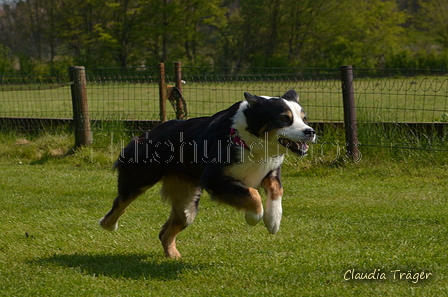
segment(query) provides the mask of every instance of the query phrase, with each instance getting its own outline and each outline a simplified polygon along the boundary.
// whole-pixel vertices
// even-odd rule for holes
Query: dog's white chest
[[[259,160],[258,162],[254,161],[249,158],[244,158],[243,162],[233,164],[226,169],[226,174],[231,176],[236,179],[242,181],[246,186],[255,188],[259,187],[263,178],[271,171],[279,167],[282,163],[284,159],[283,155],[273,157],[269,157]]]

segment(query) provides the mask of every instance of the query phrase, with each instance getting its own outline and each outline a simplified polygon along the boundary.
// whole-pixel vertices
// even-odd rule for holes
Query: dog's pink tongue
[[[304,143],[300,143],[300,148],[303,152],[304,151],[308,150],[309,147],[306,143],[302,142]]]

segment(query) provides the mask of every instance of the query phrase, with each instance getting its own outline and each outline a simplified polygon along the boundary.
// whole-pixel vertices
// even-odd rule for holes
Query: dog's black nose
[[[304,130],[303,133],[308,136],[311,137],[315,135],[315,130],[311,128],[308,128]]]

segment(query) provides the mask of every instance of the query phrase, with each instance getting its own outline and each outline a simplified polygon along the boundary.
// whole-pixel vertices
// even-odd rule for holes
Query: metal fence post
[[[158,64],[159,74],[159,100],[160,116],[160,120],[162,123],[167,121],[166,108],[167,93],[167,89],[165,79],[165,70],[164,63],[160,63]]]
[[[70,80],[72,83],[71,87],[71,91],[73,110],[73,116],[75,135],[75,147],[85,146],[91,144],[93,140],[91,131],[86,88],[86,83],[85,66],[73,66],[69,68],[69,72]]]
[[[356,161],[359,159],[359,155],[357,131],[357,123],[355,103],[355,97],[353,81],[354,78],[353,73],[353,67],[350,65],[346,66],[341,66],[340,69],[342,85],[343,104],[344,116],[344,122],[346,137],[347,152],[352,161]]]

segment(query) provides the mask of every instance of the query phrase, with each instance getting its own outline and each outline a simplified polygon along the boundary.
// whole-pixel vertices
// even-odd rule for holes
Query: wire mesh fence
[[[338,121],[343,119],[341,95],[341,85],[338,69],[277,69],[277,73],[264,73],[222,74],[208,73],[203,75],[194,73],[196,69],[183,68],[183,76],[187,84],[182,91],[189,102],[189,98],[195,98],[197,106],[188,107],[194,116],[208,115],[209,110],[215,112],[225,108],[236,102],[244,99],[243,92],[249,92],[256,95],[276,96],[280,96],[290,89],[295,89],[298,93],[300,97],[300,103],[305,106],[308,114],[311,121]],[[205,106],[209,107],[206,109],[202,108]]]
[[[447,122],[448,100],[448,78],[444,75],[435,75],[429,76],[425,75],[405,76],[389,76],[370,78],[357,78],[355,86],[356,92],[359,96],[357,102],[358,117],[363,121],[368,122],[399,122],[410,123],[415,122],[424,123]]]
[[[73,115],[70,96],[70,85],[68,72],[64,73],[59,73],[52,75],[39,74],[35,75],[22,74],[14,75],[0,75],[0,117],[29,118],[37,117],[44,118],[69,118]]]
[[[87,80],[87,93],[89,105],[89,111],[91,119],[102,120],[159,120],[158,72],[156,67],[143,67],[141,68],[118,68],[86,70]]]
[[[354,85],[360,145],[388,147],[403,147],[442,150],[447,150],[448,100],[448,78],[445,72],[431,71],[368,69],[356,69]],[[327,125],[342,126],[344,118],[340,74],[339,69],[246,69],[182,67],[182,78],[186,83],[181,90],[190,118],[211,115],[244,98],[242,93],[247,92],[258,95],[279,96],[291,88],[299,93],[301,105],[305,108],[310,123],[320,127]],[[160,119],[159,94],[159,75],[157,67],[86,69],[88,108],[93,131],[131,130],[137,135],[145,126],[105,125],[104,122],[136,121],[157,123]],[[73,111],[68,72],[47,74],[0,75],[0,123],[2,131],[70,130]],[[340,133],[330,133],[323,128],[319,131],[321,142],[344,141]],[[166,82],[175,85],[174,68],[166,67]],[[167,119],[176,119],[176,109],[169,104],[166,113]]]

